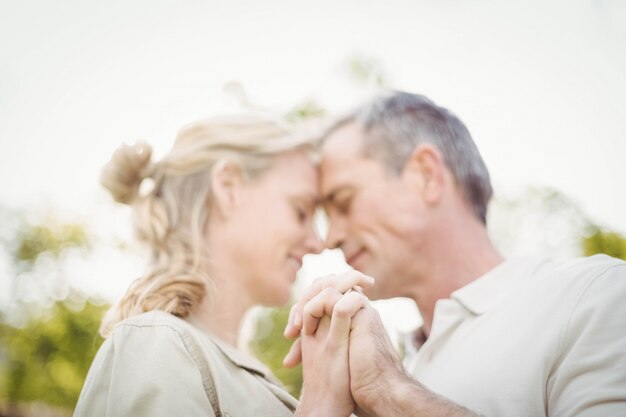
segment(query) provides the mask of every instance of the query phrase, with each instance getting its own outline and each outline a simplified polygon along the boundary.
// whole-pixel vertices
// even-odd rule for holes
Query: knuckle
[[[369,301],[368,297],[361,293],[357,292],[354,293],[357,294],[357,297],[360,302],[366,305],[370,302]]]
[[[337,292],[333,287],[327,287],[322,291],[322,295],[324,298],[325,299],[333,299]]]
[[[303,309],[303,314],[306,316],[311,316],[314,310],[314,306],[311,304],[307,304]]]
[[[334,279],[328,278],[323,284],[323,288],[326,289],[333,288],[335,284],[336,280]]]
[[[345,305],[336,305],[333,311],[332,315],[337,318],[346,318],[350,317],[350,309]]]

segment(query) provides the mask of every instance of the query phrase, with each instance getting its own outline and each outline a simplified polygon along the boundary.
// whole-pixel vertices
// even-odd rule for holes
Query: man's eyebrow
[[[354,187],[347,185],[343,185],[345,186],[340,186],[335,189],[322,198],[322,203],[326,204],[330,203],[334,203],[334,201],[337,197],[337,195],[343,192],[351,191],[355,188]]]

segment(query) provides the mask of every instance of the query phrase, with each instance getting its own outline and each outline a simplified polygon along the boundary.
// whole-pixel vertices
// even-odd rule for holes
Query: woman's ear
[[[238,204],[241,196],[241,191],[243,183],[243,174],[241,169],[235,162],[228,160],[219,160],[213,166],[211,175],[212,205],[223,217],[227,217]]]
[[[440,199],[443,192],[446,166],[441,153],[436,147],[428,143],[422,143],[416,147],[405,164],[402,175],[417,191],[425,202],[432,204],[437,203]]]

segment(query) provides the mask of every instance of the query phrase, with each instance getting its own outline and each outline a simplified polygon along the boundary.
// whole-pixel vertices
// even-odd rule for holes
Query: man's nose
[[[341,248],[345,240],[345,228],[342,221],[335,218],[328,218],[328,229],[326,238],[324,244],[326,248],[330,249]]]

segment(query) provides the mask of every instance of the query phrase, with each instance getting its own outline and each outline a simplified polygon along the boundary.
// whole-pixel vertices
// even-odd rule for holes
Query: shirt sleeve
[[[75,412],[74,417],[120,417],[131,416],[136,417],[194,416],[213,417],[214,413],[203,383],[203,379],[197,361],[187,348],[179,331],[166,325],[127,325],[118,326],[110,337],[104,342],[93,363],[80,396]]]
[[[591,281],[580,297],[567,325],[562,345],[554,366],[554,372],[548,382],[548,415],[552,417],[561,416],[594,417],[626,415],[626,265],[612,267]]]

